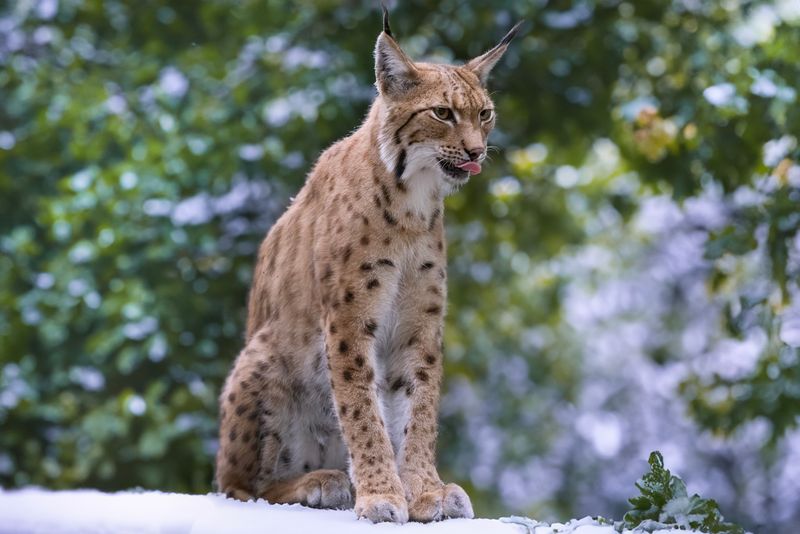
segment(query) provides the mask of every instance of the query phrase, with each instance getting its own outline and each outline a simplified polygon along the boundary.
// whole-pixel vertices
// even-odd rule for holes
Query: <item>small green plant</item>
[[[649,457],[650,472],[646,473],[636,484],[641,494],[628,500],[634,507],[624,515],[623,521],[614,524],[617,530],[627,529],[645,531],[651,531],[663,528],[674,528],[689,529],[718,534],[744,534],[744,530],[741,526],[725,521],[715,501],[711,499],[704,499],[696,494],[688,496],[685,483],[678,477],[673,475],[664,466],[663,458],[660,452],[654,450]]]

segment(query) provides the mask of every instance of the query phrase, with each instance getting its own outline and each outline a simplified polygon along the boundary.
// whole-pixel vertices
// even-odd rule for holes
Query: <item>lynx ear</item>
[[[412,61],[402,50],[394,39],[389,24],[387,8],[383,4],[383,31],[377,39],[375,50],[375,62],[376,84],[380,93],[389,96],[398,96],[418,84],[418,72]]]
[[[495,65],[501,58],[507,49],[509,43],[515,37],[524,21],[520,21],[509,31],[497,45],[482,55],[471,60],[464,66],[475,73],[478,77],[482,85],[486,86],[490,72]]]

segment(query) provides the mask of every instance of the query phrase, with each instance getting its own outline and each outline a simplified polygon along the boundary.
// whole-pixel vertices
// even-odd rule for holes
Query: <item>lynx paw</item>
[[[230,499],[234,499],[245,502],[253,499],[253,496],[248,492],[244,490],[236,488],[232,488],[225,492],[226,498]]]
[[[447,484],[438,489],[423,493],[411,502],[409,509],[410,518],[414,521],[423,522],[437,521],[448,518],[473,518],[474,514],[470,499],[462,488],[455,484]]]
[[[369,494],[361,496],[357,496],[355,508],[355,512],[358,518],[365,518],[374,523],[384,522],[407,523],[409,516],[408,506],[402,495],[384,494]]]
[[[470,498],[462,488],[454,483],[446,484],[444,489],[443,506],[443,513],[446,518],[465,518],[470,519],[474,518],[474,513]]]
[[[302,489],[306,496],[300,501],[309,507],[331,509],[344,509],[351,508],[353,504],[351,485],[348,475],[342,471],[332,470],[320,470],[306,475]]]

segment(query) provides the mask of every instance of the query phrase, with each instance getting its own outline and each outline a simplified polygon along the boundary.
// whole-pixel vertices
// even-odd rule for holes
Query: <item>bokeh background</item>
[[[800,2],[730,0],[390,1],[394,32],[412,57],[462,61],[492,46],[516,20],[528,22],[493,75],[498,121],[490,165],[447,203],[450,286],[440,460],[443,476],[466,486],[480,515],[524,514],[546,520],[595,515],[620,518],[650,450],[662,450],[668,467],[686,480],[690,491],[718,500],[725,515],[756,531],[786,532],[800,522],[800,294],[800,168],[797,135],[800,130]],[[175,1],[19,0],[3,2],[0,12],[0,478],[2,486],[143,488],[202,493],[211,490],[218,392],[242,340],[246,295],[258,243],[300,186],[319,151],[357,126],[374,95],[372,49],[381,21],[374,1],[239,0]]]

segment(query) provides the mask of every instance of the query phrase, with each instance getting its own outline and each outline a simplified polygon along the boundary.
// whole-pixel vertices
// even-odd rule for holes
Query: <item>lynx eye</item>
[[[452,110],[446,107],[436,107],[432,109],[434,113],[437,118],[444,121],[453,120],[453,114]]]
[[[480,111],[479,116],[480,120],[484,122],[488,121],[492,119],[494,115],[494,110],[492,109],[487,108]]]

